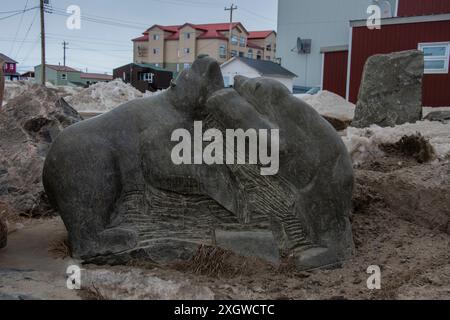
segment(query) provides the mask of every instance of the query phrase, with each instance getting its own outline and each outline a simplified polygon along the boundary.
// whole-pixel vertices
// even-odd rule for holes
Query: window
[[[190,54],[190,48],[184,48],[184,54]]]
[[[237,51],[235,50],[231,50],[231,55],[232,57],[236,57],[237,55]]]
[[[184,69],[189,69],[190,68],[190,64],[188,63],[184,63]]]
[[[239,57],[244,57],[244,52],[239,52]]]
[[[250,49],[249,48],[247,56],[249,59],[253,59],[253,51],[254,50]]]
[[[186,39],[190,39],[191,37],[191,33],[187,32],[185,33],[184,34],[184,38]]]
[[[270,62],[271,58],[270,56],[266,56],[266,60],[269,60]]]
[[[124,82],[126,82],[126,74],[127,73],[123,72],[122,77]]]
[[[158,40],[160,39],[160,35],[158,34],[154,34],[153,36],[153,40],[157,41]]]
[[[180,64],[177,63],[176,66],[176,72],[180,72]]]
[[[160,49],[158,48],[154,48],[153,51],[154,56],[155,55],[159,55],[160,51]]]
[[[219,50],[219,54],[220,58],[226,58],[226,45],[222,44],[221,46],[220,44]]]
[[[266,46],[266,50],[269,51],[273,50],[272,49],[272,45],[270,44],[269,44]]]
[[[139,80],[148,82],[149,83],[153,83],[154,74],[152,73],[140,73],[139,76]]]
[[[232,35],[231,38],[231,42],[233,45],[237,45],[238,43],[238,39],[237,35]]]
[[[61,74],[61,79],[63,80],[67,80],[67,74]]]
[[[246,41],[245,37],[241,36],[239,40],[239,44],[241,47],[245,47],[246,45]]]
[[[261,60],[262,58],[261,53],[262,52],[258,50],[257,53],[257,58],[256,56],[257,60]]]
[[[450,42],[444,42],[440,43],[419,43],[419,50],[423,51],[424,55],[425,71],[426,74],[447,73],[449,72],[450,43]]]

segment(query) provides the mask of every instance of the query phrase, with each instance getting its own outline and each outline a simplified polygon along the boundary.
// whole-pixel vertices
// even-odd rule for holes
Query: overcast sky
[[[132,44],[131,39],[140,35],[148,27],[154,24],[182,24],[186,22],[199,23],[228,22],[230,13],[224,11],[224,6],[230,6],[231,2],[222,0],[61,0],[50,0],[50,4],[53,9],[53,13],[46,13],[47,53],[47,63],[54,64],[62,63],[63,59],[62,41],[69,42],[67,54],[67,65],[92,72],[111,73],[113,68],[128,63],[132,61]],[[40,64],[39,17],[37,8],[8,18],[15,11],[38,6],[40,0],[23,0],[3,1],[0,10],[0,52],[18,61],[19,72],[33,69],[34,65]],[[238,7],[234,21],[241,21],[249,31],[276,29],[277,25],[277,0],[234,0]],[[88,19],[99,20],[103,23],[82,20],[80,30],[69,30],[66,26],[67,16],[63,15],[69,5],[78,5],[81,9],[82,16]]]

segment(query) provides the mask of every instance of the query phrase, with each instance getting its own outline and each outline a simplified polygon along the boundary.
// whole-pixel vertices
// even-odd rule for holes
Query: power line
[[[27,39],[32,27],[33,26],[37,16],[38,12],[37,10],[36,10],[31,22],[31,23],[28,28],[22,42],[19,47],[19,48],[15,57],[18,57],[23,46],[24,42]]]
[[[21,16],[15,33],[14,40],[16,39],[19,32],[20,28],[22,25],[22,23],[25,11],[27,8],[29,0],[26,0],[24,8],[21,14]],[[9,53],[12,57],[12,55],[15,43],[13,42],[10,49]]]
[[[1,20],[5,20],[18,15],[24,13],[22,12],[26,12],[39,8],[37,7],[31,7],[33,8],[29,8],[25,10],[21,10],[15,13],[5,17],[1,17],[0,20],[1,22]]]

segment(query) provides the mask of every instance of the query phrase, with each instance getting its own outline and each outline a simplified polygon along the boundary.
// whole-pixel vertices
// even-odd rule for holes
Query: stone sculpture
[[[220,67],[216,61],[208,57],[198,58],[189,70],[183,71],[168,91],[157,96],[131,101],[105,114],[76,124],[63,131],[52,146],[46,160],[43,176],[44,186],[50,200],[59,211],[69,232],[69,238],[74,254],[87,261],[99,263],[124,263],[131,259],[141,259],[164,263],[190,259],[202,244],[222,246],[242,255],[258,256],[277,263],[283,257],[293,258],[299,270],[337,263],[353,253],[353,242],[349,219],[353,184],[352,164],[344,145],[333,128],[311,107],[292,96],[281,83],[263,78],[249,79],[243,77],[235,78],[235,89],[224,89]],[[174,164],[171,151],[178,142],[171,141],[172,132],[181,128],[193,134],[195,121],[202,121],[206,129],[214,128],[220,131],[228,129],[279,129],[279,169],[275,175],[261,175],[261,164],[204,164],[198,165]]]

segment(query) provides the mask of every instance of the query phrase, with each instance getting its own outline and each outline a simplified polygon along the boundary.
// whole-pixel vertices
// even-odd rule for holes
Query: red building
[[[450,49],[450,0],[400,0],[397,9],[397,18],[382,19],[381,29],[367,29],[366,20],[354,21],[350,22],[350,46],[322,48],[323,58],[323,89],[332,91],[346,98],[356,104],[365,63],[369,57],[375,54],[381,54],[414,49],[422,50],[425,54],[425,72],[423,84],[423,106],[450,106],[450,75],[449,71]]]
[[[3,54],[0,53],[0,64],[3,63],[3,70],[5,78],[5,79],[10,80],[17,80],[20,78],[20,74],[18,73],[16,68],[17,62]]]

